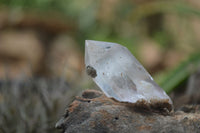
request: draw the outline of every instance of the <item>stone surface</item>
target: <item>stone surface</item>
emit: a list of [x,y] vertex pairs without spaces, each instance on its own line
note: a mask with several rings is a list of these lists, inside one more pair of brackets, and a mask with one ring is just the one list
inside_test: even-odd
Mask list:
[[86,70],[88,74],[92,77],[95,82],[102,90],[108,97],[112,97],[119,101],[123,102],[136,103],[136,102],[144,104],[148,106],[156,106],[159,108],[167,108],[170,112],[172,109],[172,102],[168,95],[155,83],[153,79],[150,75],[131,53],[128,49],[118,44],[114,43],[95,41],[87,40],[85,46],[85,58]]
[[137,107],[137,104],[132,104],[119,102],[113,99],[107,97],[101,92],[94,90],[88,90],[82,93],[82,97],[77,97],[69,106],[62,118],[57,122],[56,127],[62,130],[62,133],[130,133],[134,132],[149,133],[169,133],[167,132],[176,133],[200,133],[200,106],[186,106],[178,111],[165,115],[159,114],[162,112],[154,112],[151,110],[147,110],[144,108]]

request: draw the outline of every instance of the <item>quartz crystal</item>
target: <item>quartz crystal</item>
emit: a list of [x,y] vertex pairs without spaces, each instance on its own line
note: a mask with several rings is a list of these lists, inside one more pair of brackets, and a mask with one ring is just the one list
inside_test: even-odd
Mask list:
[[88,74],[92,77],[94,81],[106,95],[108,97],[112,97],[120,102],[124,102],[135,103],[139,101],[143,101],[148,104],[152,104],[157,103],[165,105],[167,104],[169,111],[172,107],[172,101],[162,88],[161,88],[156,84],[151,76],[145,69],[131,53],[127,48],[119,44],[107,42],[95,41],[90,40],[86,40],[85,49],[85,60],[86,70]]

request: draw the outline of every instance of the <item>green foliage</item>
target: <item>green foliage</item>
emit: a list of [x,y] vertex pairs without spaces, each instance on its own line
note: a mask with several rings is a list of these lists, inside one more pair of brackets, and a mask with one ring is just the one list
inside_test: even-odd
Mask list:
[[[181,16],[185,17],[192,16],[196,15],[197,19],[200,15],[200,10],[191,6],[185,2],[177,0],[173,1],[164,1],[144,2],[144,4],[134,4],[134,2],[129,1],[125,2],[120,0],[118,4],[114,3],[116,6],[108,5],[104,5],[104,9],[108,9],[112,12],[109,14],[102,14],[106,16],[107,20],[99,18],[99,14],[104,13],[101,7],[102,1],[96,0],[98,1],[86,0],[83,1],[77,0],[16,0],[2,0],[0,3],[1,5],[5,5],[13,9],[17,8],[23,10],[37,10],[42,12],[53,11],[63,14],[66,18],[70,18],[74,20],[78,23],[78,30],[76,38],[79,43],[80,44],[84,44],[84,40],[89,39],[100,40],[105,41],[116,42],[124,45],[130,49],[137,58],[138,50],[137,48],[143,39],[149,37],[143,30],[145,26],[142,21],[146,18],[155,14],[175,14],[177,18]],[[178,67],[171,75],[167,75],[166,79],[160,85],[168,92],[172,91],[180,82],[191,74],[191,70],[188,70],[188,66],[196,61],[198,62],[198,56],[194,59],[192,58],[187,62]],[[168,27],[164,27],[163,29],[158,29],[150,38],[156,41],[163,49],[167,49],[172,46],[174,49],[178,45],[177,41],[180,36],[173,36],[168,30],[167,32]],[[188,29],[188,33],[183,34],[184,36],[190,34]],[[196,44],[194,50],[199,49]],[[190,38],[190,40],[195,40],[195,38]],[[190,46],[193,42],[190,42]],[[79,45],[82,47],[83,49],[83,45]],[[170,80],[167,82],[165,81]]]
[[[75,24],[74,39],[79,43],[81,48],[83,49],[85,40],[96,40],[114,42],[124,45],[137,57],[140,51],[138,49],[142,43],[148,40],[160,46],[165,53],[168,50],[180,50],[182,47],[182,42],[194,50],[187,53],[199,52],[198,53],[191,55],[188,59],[173,70],[155,78],[159,85],[168,93],[174,90],[194,72],[200,67],[200,55],[199,51],[200,47],[200,42],[199,38],[194,36],[195,33],[191,27],[192,25],[190,17],[200,18],[200,10],[190,5],[185,1],[179,0],[167,1],[163,0],[151,1],[136,2],[131,0],[126,1],[120,0],[116,1],[112,0],[108,2],[97,0],[0,0],[0,9],[4,7],[14,13],[20,11],[23,13],[36,12],[38,16],[42,14],[45,16],[47,12],[55,12],[62,16],[64,20],[72,20]],[[0,132],[5,133],[7,132],[12,133],[17,132],[21,133],[32,132],[49,132],[47,133],[55,132],[54,126],[61,113],[62,114],[67,103],[66,102],[70,102],[70,98],[74,95],[75,91],[73,90],[68,91],[67,87],[64,82],[57,81],[53,82],[30,79],[32,80],[18,81],[11,84],[0,80]],[[148,34],[149,18],[155,15],[161,15],[161,24],[159,25],[154,24],[154,31],[152,35]],[[169,23],[169,19],[164,18],[169,15],[175,16],[178,20],[173,20],[172,23],[175,27],[168,25],[164,25],[164,23]],[[181,50],[186,52],[188,47]]]
[[[46,12],[51,11],[60,13],[66,18],[74,20],[77,24],[77,29],[76,33],[75,38],[79,43],[81,48],[83,48],[84,41],[88,39],[93,40],[91,39],[97,40],[115,42],[122,44],[132,51],[137,58],[138,54],[138,48],[142,41],[149,38],[159,44],[163,49],[163,51],[176,48],[178,49],[182,48],[182,43],[185,42],[184,38],[188,38],[186,44],[191,46],[194,50],[187,53],[198,52],[199,50],[199,40],[193,36],[194,33],[190,27],[191,25],[189,17],[191,16],[199,19],[200,15],[200,10],[184,1],[179,0],[169,1],[159,1],[143,2],[143,4],[139,4],[136,2],[130,0],[125,2],[123,1],[114,2],[109,5],[109,2],[106,4],[99,0],[86,0],[82,1],[78,0],[0,0],[0,6],[6,6],[13,10],[17,9],[26,11],[35,10],[33,11]],[[196,55],[196,57],[192,56],[186,63],[184,63],[175,70],[171,72],[171,75],[165,74],[164,79],[167,79],[162,81],[161,85],[167,92],[171,92],[174,88],[180,84],[180,82],[187,78],[192,71],[189,69],[192,63],[195,67],[196,62],[199,62],[199,55]],[[175,31],[171,31],[167,30],[174,27],[166,27],[161,24],[162,28],[160,29],[155,29],[154,34],[150,36],[147,32],[148,18],[157,14],[168,15],[174,14],[178,20],[182,23],[182,18],[184,18],[186,25],[190,25],[188,27],[179,25],[179,22],[173,21],[177,27],[178,24],[179,28],[175,29],[176,31],[181,30],[177,33],[172,33]],[[103,12],[108,9],[111,12]],[[182,29],[187,29],[183,32]],[[187,47],[182,51],[187,50]],[[104,14],[104,17],[100,16]],[[156,24],[155,28],[158,26]]]
[[188,60],[187,60],[181,64],[176,68],[169,73],[167,75],[166,73],[164,77],[159,83],[159,85],[168,93],[170,93],[172,91],[186,79],[193,73],[197,71],[200,67],[200,53],[196,53],[196,54],[191,55]]
[[[187,15],[187,14],[199,16],[200,12],[199,10],[189,6],[187,3],[176,0],[177,1],[163,1],[147,2],[144,4],[139,5],[135,4],[130,1],[125,2],[121,1],[114,7],[110,7],[112,14],[104,14],[108,16],[109,22],[102,22],[101,17],[100,20],[98,14],[101,14],[100,5],[102,1],[96,0],[97,1],[87,0],[82,1],[78,0],[72,0],[74,1],[68,0],[2,0],[0,3],[1,5],[5,5],[13,9],[17,8],[23,10],[35,10],[43,12],[48,11],[53,11],[58,12],[66,17],[73,19],[78,23],[78,27],[79,31],[78,32],[77,39],[82,43],[86,38],[94,39],[98,38],[100,40],[126,40],[127,38],[132,41],[132,44],[135,43],[135,38],[142,38],[144,33],[140,33],[136,27],[143,27],[140,23],[141,20],[151,15],[160,13],[165,14],[171,13]],[[156,37],[163,46],[168,45],[169,40],[170,36],[168,37],[169,33],[159,32],[156,36]],[[126,28],[130,30],[125,30],[126,23],[130,25],[130,26]],[[132,45],[128,48],[132,49]],[[128,32],[125,35],[124,32]],[[109,8],[108,6],[104,9]],[[163,35],[158,35],[160,33]]]

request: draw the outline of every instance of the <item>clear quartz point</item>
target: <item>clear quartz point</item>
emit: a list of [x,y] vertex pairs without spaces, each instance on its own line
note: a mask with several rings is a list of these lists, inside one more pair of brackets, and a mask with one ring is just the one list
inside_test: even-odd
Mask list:
[[162,88],[161,88],[156,84],[151,76],[145,69],[131,53],[127,48],[116,43],[104,42],[98,41],[86,40],[85,47],[85,60],[86,70],[88,74],[92,77],[94,81],[106,95],[106,96],[111,97],[121,102],[137,103],[143,101],[149,105],[156,104],[164,108],[166,107],[170,112],[172,108],[172,101]]

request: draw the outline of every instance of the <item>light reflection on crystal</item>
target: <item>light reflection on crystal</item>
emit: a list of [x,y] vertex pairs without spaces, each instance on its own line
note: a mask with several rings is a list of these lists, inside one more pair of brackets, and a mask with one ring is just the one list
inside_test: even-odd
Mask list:
[[97,76],[92,78],[94,81],[100,88],[108,97],[112,97],[119,101],[126,102],[134,103],[140,100],[144,100],[150,103],[152,99],[161,100],[167,100],[172,106],[172,102],[168,95],[156,84],[151,76],[145,69],[130,52],[127,48],[115,43],[104,42],[87,40],[85,46],[85,61],[86,67],[90,66],[96,70]]

